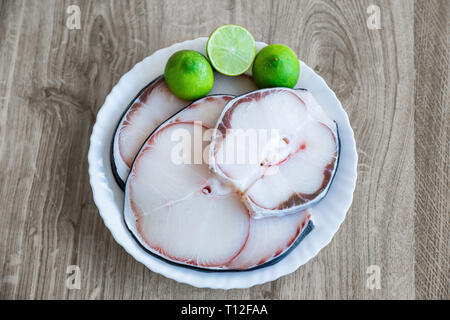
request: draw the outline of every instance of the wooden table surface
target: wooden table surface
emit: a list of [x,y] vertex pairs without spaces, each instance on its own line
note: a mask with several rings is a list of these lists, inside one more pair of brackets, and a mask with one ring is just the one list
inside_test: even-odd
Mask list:
[[[0,0],[0,299],[211,299],[316,299],[449,298],[449,75],[449,0],[417,1],[344,0],[340,1],[285,0],[156,1]],[[311,261],[292,274],[270,283],[243,290],[221,290],[199,289],[173,281],[150,271],[131,257],[114,240],[98,214],[89,183],[87,156],[90,136],[96,115],[106,96],[122,75],[149,54],[172,43],[207,35],[216,27],[227,23],[239,24],[249,28],[256,40],[290,45],[298,56],[322,76],[336,93],[348,114],[355,133],[359,157],[357,185],[352,206],[345,221],[331,243]],[[70,265],[79,266],[80,289],[66,287]],[[80,28],[71,29],[67,19],[74,17],[68,8],[71,4],[80,7]],[[369,28],[372,11],[372,3],[380,8],[380,29]],[[379,266],[380,289],[366,284],[374,274],[372,265]]]

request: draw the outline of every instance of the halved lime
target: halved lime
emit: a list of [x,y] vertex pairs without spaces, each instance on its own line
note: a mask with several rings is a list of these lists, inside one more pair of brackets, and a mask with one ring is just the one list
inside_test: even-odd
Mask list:
[[215,30],[208,39],[206,51],[211,64],[220,73],[230,76],[236,76],[242,74],[248,70],[252,64],[256,54],[256,43],[253,37],[249,31],[241,26],[233,25],[223,25]]

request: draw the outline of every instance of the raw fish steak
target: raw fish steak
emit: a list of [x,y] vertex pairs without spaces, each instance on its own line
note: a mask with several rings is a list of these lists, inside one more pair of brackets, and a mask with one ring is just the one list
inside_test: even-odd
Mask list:
[[337,167],[339,150],[338,131],[335,122],[326,115],[322,108],[308,91],[283,88],[272,88],[255,91],[238,97],[229,102],[222,113],[216,126],[216,131],[212,139],[210,154],[210,164],[213,171],[231,184],[236,191],[240,193],[252,216],[256,218],[273,215],[277,216],[300,211],[309,207],[324,197],[330,185]]
[[[238,196],[219,181],[215,175],[210,172],[207,163],[194,164],[194,159],[185,164],[174,161],[173,152],[179,142],[172,139],[176,134],[188,133],[193,138],[196,130],[203,134],[208,124],[213,126],[222,109],[232,96],[210,96],[196,102],[175,116],[150,136],[137,156],[126,185],[125,194],[125,217],[128,226],[145,248],[168,259],[185,264],[206,267],[219,267],[227,264],[240,252],[247,240],[250,221],[247,209]],[[194,144],[190,139],[186,150],[194,152]],[[201,151],[207,146],[208,141],[202,141]],[[216,116],[212,121],[208,121],[211,114]],[[192,120],[203,121],[199,123]]]
[[305,229],[309,222],[312,224],[311,220],[311,215],[307,210],[296,213],[277,217],[268,217],[257,219],[254,218],[250,219],[250,226],[249,237],[243,249],[230,263],[227,267],[231,269],[247,269],[262,265],[267,262],[269,262],[275,258],[281,256],[289,250],[295,243],[301,234],[306,235]]
[[[160,76],[143,89],[139,95],[134,99],[123,115],[117,126],[113,141],[112,148],[111,162],[114,175],[116,180],[121,188],[123,188],[133,162],[139,150],[144,142],[155,129],[171,116],[190,103],[189,101],[182,100],[173,95],[165,83],[163,76]],[[215,83],[210,94],[225,93],[235,95],[246,93],[256,89],[251,77],[244,75],[237,77],[226,77],[215,73]]]
[[[243,270],[264,265],[279,258],[298,242],[311,217],[308,212],[299,212],[288,216],[257,219],[251,218],[241,196],[232,189],[227,181],[210,171],[208,163],[209,158],[207,132],[214,127],[225,106],[234,97],[225,95],[216,95],[203,98],[191,104],[160,126],[145,142],[134,161],[125,189],[125,205],[124,212],[126,225],[144,248],[150,252],[176,263],[214,270]],[[190,137],[201,136],[200,150],[205,157],[198,162],[195,158],[197,141],[176,139],[186,134]],[[180,162],[175,156],[181,154],[175,150],[189,151],[188,161]]]
[[113,169],[117,182],[123,187],[126,180],[133,161],[137,153],[148,136],[164,121],[172,115],[187,105],[189,102],[178,98],[171,93],[162,76],[160,76],[151,83],[142,91],[125,112],[120,121],[117,127],[113,142],[112,155],[112,161]]

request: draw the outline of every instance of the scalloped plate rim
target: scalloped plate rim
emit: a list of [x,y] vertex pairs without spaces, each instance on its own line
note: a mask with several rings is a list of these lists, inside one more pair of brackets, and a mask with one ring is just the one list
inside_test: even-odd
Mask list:
[[[356,144],[348,116],[335,94],[328,86],[323,78],[317,74],[301,60],[301,79],[305,72],[319,81],[318,87],[323,87],[337,106],[342,117],[339,124],[341,143],[344,139],[349,153],[349,165],[347,183],[347,200],[340,203],[339,209],[341,213],[330,232],[318,239],[314,239],[312,232],[305,240],[313,238],[314,240],[312,248],[303,248],[304,240],[294,251],[304,249],[303,256],[297,254],[299,260],[288,264],[287,257],[274,265],[263,268],[263,274],[260,270],[250,271],[241,271],[234,273],[223,273],[186,270],[183,266],[175,266],[162,262],[158,263],[148,258],[148,254],[140,252],[137,244],[130,246],[126,243],[123,232],[130,238],[133,238],[123,226],[117,226],[109,216],[111,210],[115,210],[113,203],[104,200],[104,192],[108,191],[102,183],[106,181],[115,184],[114,178],[108,180],[105,176],[105,172],[109,167],[109,159],[103,159],[101,147],[105,142],[109,147],[110,139],[106,141],[97,140],[102,133],[108,113],[112,111],[114,104],[113,100],[116,96],[121,94],[120,90],[126,89],[129,78],[136,77],[140,69],[144,68],[145,63],[152,59],[162,58],[163,54],[167,56],[177,48],[182,49],[192,46],[202,42],[206,43],[207,37],[201,37],[196,39],[173,44],[169,47],[158,50],[135,65],[132,69],[122,76],[105,99],[103,106],[99,109],[90,139],[90,145],[88,155],[90,184],[93,192],[93,198],[105,225],[110,231],[116,242],[123,247],[128,254],[151,270],[171,279],[200,288],[222,289],[247,288],[278,279],[295,271],[318,254],[320,250],[327,246],[342,224],[351,205],[356,184],[358,156],[356,150]],[[99,170],[98,160],[106,162],[106,166],[101,167],[105,170]],[[264,42],[256,42],[259,49],[265,46]],[[341,157],[339,167],[336,172],[337,176],[343,163]],[[346,129],[343,135],[341,127]],[[115,127],[115,122],[108,125]],[[142,88],[136,88],[136,93]]]

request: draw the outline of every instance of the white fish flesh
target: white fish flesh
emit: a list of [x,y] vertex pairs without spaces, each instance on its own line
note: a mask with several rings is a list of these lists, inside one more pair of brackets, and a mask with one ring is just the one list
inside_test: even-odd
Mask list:
[[128,175],[129,171],[137,153],[146,139],[158,126],[172,115],[187,105],[190,102],[178,98],[170,92],[162,76],[156,79],[148,85],[132,103],[122,117],[117,127],[114,137],[112,151],[112,166],[117,182],[123,187]]
[[[311,216],[306,211],[283,217],[273,217],[256,220],[250,217],[249,212],[240,195],[231,188],[228,182],[209,170],[209,164],[204,160],[196,164],[193,158],[195,142],[190,140],[182,142],[188,144],[184,150],[191,150],[190,163],[180,163],[174,160],[174,152],[180,144],[179,140],[173,138],[186,133],[195,138],[196,130],[201,132],[201,136],[215,125],[225,106],[234,97],[225,95],[215,95],[200,99],[178,113],[159,127],[144,143],[135,160],[125,187],[125,205],[124,212],[126,225],[144,248],[148,251],[176,263],[214,270],[243,270],[264,265],[280,257],[298,241]],[[201,141],[201,149],[208,160],[209,140]]]
[[286,88],[272,88],[255,91],[235,98],[228,103],[221,115],[216,126],[216,132],[212,139],[210,154],[210,163],[213,171],[229,182],[242,196],[253,217],[258,218],[265,216],[277,216],[300,211],[309,207],[324,197],[330,185],[337,167],[339,150],[337,125],[326,114],[311,94],[305,90],[294,90]]
[[[190,103],[190,101],[186,101],[178,98],[170,91],[165,82],[162,75],[146,86],[125,111],[117,126],[113,141],[111,158],[111,162],[114,175],[120,187],[123,188],[133,162],[139,150],[144,142],[155,129],[170,117]],[[227,93],[225,94],[237,95],[249,92],[256,89],[251,77],[244,75],[237,77],[228,77],[215,73],[215,82],[210,94]]]
[[230,263],[227,267],[231,269],[247,269],[257,267],[271,261],[275,258],[281,256],[294,245],[301,235],[305,235],[305,229],[310,222],[311,215],[307,209],[303,211],[278,217],[268,217],[260,219],[250,218],[250,226],[249,237],[243,249]]

